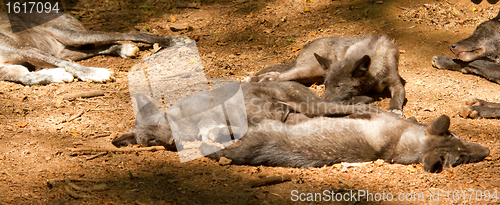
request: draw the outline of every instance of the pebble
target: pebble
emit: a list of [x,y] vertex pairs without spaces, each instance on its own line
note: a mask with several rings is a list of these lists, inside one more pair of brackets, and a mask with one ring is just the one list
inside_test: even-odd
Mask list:
[[230,165],[232,161],[232,160],[225,157],[221,157],[219,160],[219,164],[224,166],[226,165]]
[[170,29],[175,32],[176,31],[187,30],[188,28],[186,25],[182,24],[172,24],[171,26],[170,24]]

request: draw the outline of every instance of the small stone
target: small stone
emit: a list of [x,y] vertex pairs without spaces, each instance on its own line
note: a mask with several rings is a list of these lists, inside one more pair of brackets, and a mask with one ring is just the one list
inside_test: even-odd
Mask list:
[[219,164],[224,166],[226,165],[230,165],[232,161],[232,160],[225,157],[221,157],[219,161]]
[[134,29],[138,30],[136,31],[141,31],[143,28],[143,26],[138,25],[133,27],[135,28]]
[[176,31],[187,30],[188,28],[186,25],[182,24],[172,24],[171,26],[170,24],[170,29],[175,32]]
[[432,112],[436,110],[436,109],[432,107],[433,108],[424,108],[424,111]]

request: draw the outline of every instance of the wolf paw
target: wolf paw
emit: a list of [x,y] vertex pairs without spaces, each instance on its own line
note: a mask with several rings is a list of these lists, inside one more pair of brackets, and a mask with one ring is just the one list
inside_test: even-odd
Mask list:
[[89,67],[85,67],[84,71],[80,74],[76,76],[83,81],[85,81],[89,80],[95,82],[102,83],[108,81],[112,81],[113,79],[112,74],[113,76],[113,72],[108,70],[108,69],[103,68]]
[[267,72],[269,73],[265,73],[258,76],[261,79],[257,82],[261,82],[274,81],[280,76],[280,73],[278,72]]
[[136,45],[132,44],[122,44],[121,46],[121,50],[119,52],[120,57],[125,58],[123,59],[128,59],[128,58],[137,56],[139,49]]
[[478,106],[482,105],[479,99],[478,99],[474,97],[471,97],[465,100],[465,104],[469,106]]
[[46,75],[50,76],[47,83],[58,83],[69,82],[73,81],[74,78],[72,74],[68,73],[65,69],[61,68],[54,68],[52,69],[46,69],[36,72],[39,74]]
[[459,115],[464,118],[471,118],[475,119],[480,117],[479,112],[475,110],[474,110],[472,106],[460,106],[458,112]]
[[439,69],[443,69],[459,71],[461,68],[461,66],[455,62],[454,61],[454,60],[448,57],[440,56],[434,56],[432,59],[432,65],[435,67]]

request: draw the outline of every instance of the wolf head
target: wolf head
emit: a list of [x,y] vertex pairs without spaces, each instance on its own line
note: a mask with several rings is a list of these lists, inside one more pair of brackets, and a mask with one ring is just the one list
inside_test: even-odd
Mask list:
[[136,117],[136,121],[132,131],[122,135],[111,142],[117,147],[127,146],[130,144],[139,144],[145,146],[163,146],[169,149],[175,149],[175,142],[169,125],[166,119],[166,115],[164,111],[159,109],[146,95],[138,93],[140,94],[133,95],[139,108],[139,111]]
[[426,133],[429,137],[425,144],[425,149],[423,152],[422,160],[423,168],[427,171],[435,173],[441,172],[445,168],[452,166],[453,167],[461,164],[478,162],[481,161],[489,155],[489,149],[478,144],[468,142],[459,138],[459,137],[449,131],[450,122],[450,118],[444,115],[442,115],[426,127]]
[[325,92],[322,98],[328,101],[339,102],[345,101],[361,94],[364,90],[363,85],[367,80],[368,76],[368,70],[371,63],[371,59],[368,55],[364,55],[358,58],[353,57],[345,59],[335,63],[330,59],[314,54],[320,64],[326,72],[325,77]]
[[461,60],[467,62],[483,58],[489,59],[495,61],[500,61],[500,13],[496,17],[488,21],[484,22],[477,26],[477,27],[471,36],[458,42],[451,45],[450,50]]

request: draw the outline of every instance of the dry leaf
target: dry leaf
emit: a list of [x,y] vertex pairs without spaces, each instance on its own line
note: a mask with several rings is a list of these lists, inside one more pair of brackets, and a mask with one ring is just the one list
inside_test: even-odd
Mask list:
[[315,82],[312,86],[311,84],[311,88],[316,89],[318,85],[317,86],[317,82]]
[[410,172],[414,172],[418,170],[416,169],[411,165],[408,165],[407,168]]
[[200,37],[197,35],[193,35],[191,36],[190,37],[190,38],[196,41],[198,41]]

